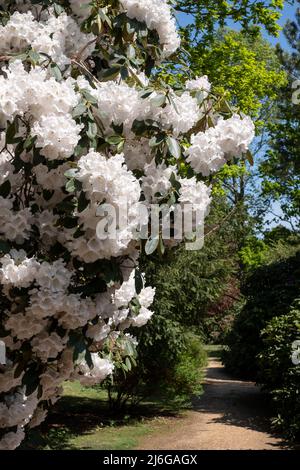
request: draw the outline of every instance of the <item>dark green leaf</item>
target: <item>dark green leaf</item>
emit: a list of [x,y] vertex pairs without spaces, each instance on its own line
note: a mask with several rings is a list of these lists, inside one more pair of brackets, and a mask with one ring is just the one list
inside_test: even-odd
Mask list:
[[7,198],[9,195],[11,191],[11,184],[9,180],[6,180],[0,187],[0,196],[4,197],[2,198]]
[[9,253],[9,252],[11,248],[8,242],[3,240],[0,240],[0,252],[5,254]]
[[78,201],[78,211],[81,212],[85,210],[89,203],[89,200],[87,199],[84,191],[83,190],[80,194]]
[[135,273],[135,289],[137,294],[141,294],[140,293],[143,288],[143,284],[144,285],[142,276],[138,268],[137,270],[136,268]]
[[102,81],[109,81],[114,79],[118,77],[120,73],[121,67],[120,65],[117,65],[109,69],[104,72],[103,73],[101,77]]
[[14,138],[16,134],[18,131],[17,119],[16,119],[7,127],[6,136],[6,144],[11,144],[15,143]]
[[112,135],[114,136],[110,136],[105,139],[107,143],[111,144],[112,145],[117,145],[121,143],[125,139],[121,136],[117,135]]

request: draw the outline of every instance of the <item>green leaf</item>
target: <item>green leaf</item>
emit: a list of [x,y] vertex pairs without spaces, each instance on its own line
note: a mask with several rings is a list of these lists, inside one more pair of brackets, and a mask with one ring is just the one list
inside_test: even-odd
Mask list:
[[62,220],[62,224],[65,228],[70,229],[74,228],[78,226],[78,219],[75,217],[68,216],[70,217],[66,217]]
[[61,82],[63,78],[61,71],[57,64],[53,63],[51,63],[50,68],[51,75],[59,82]]
[[159,242],[159,237],[157,236],[153,238],[151,237],[148,239],[145,245],[145,251],[147,255],[150,255],[155,252],[158,246]]
[[163,239],[160,235],[159,242],[159,252],[162,256],[165,252],[165,248],[163,240]]
[[81,102],[75,107],[72,113],[72,117],[74,118],[82,116],[86,111],[86,106],[85,104]]
[[36,51],[32,49],[32,50],[29,51],[28,56],[32,64],[35,65],[39,63],[37,62],[39,62],[41,58],[40,54],[36,52]]
[[110,136],[105,139],[107,143],[111,144],[112,145],[117,145],[124,141],[124,137],[117,135],[112,135],[114,136]]
[[84,97],[90,104],[97,105],[98,103],[96,99],[88,90],[84,89],[82,90],[81,91],[81,92]]
[[103,8],[101,8],[98,10],[99,14],[100,17],[103,22],[106,22],[109,27],[112,28],[112,24],[110,19],[107,15],[107,7]]
[[87,199],[84,191],[82,191],[78,199],[78,211],[80,212],[84,211],[89,204],[89,200]]
[[109,81],[114,79],[118,77],[120,73],[121,67],[120,65],[117,65],[107,70],[103,73],[101,77],[102,81]]
[[150,139],[149,144],[150,147],[154,147],[159,145],[165,141],[166,136],[164,134],[160,134],[156,136],[155,136]]
[[92,359],[92,357],[90,351],[87,349],[86,348],[85,355],[85,360],[89,368],[92,369],[94,366]]
[[178,193],[181,187],[181,184],[180,183],[176,178],[176,176],[174,172],[171,174],[170,181],[171,183],[173,188],[174,188]]
[[37,140],[37,136],[31,137],[33,136],[28,136],[25,141],[23,146],[24,150],[30,151],[33,147],[36,140]]
[[97,124],[94,122],[89,121],[88,125],[88,129],[86,133],[86,134],[90,140],[93,140],[97,135],[98,127],[97,129]]
[[132,369],[132,365],[130,360],[129,357],[126,357],[125,361],[125,365],[126,365],[128,371],[130,371]]
[[138,268],[137,270],[136,268],[135,273],[135,278],[134,276],[135,282],[135,289],[137,294],[140,294],[141,290],[142,290],[144,285],[142,276]]
[[102,276],[105,282],[108,286],[113,286],[115,283],[122,282],[122,274],[121,274],[119,266],[114,263],[110,261],[106,262],[108,263],[102,263],[102,268],[101,266],[102,272]]
[[64,10],[62,6],[57,3],[54,3],[54,10],[56,14],[56,15],[60,16],[59,15],[64,12]]
[[32,394],[37,388],[39,384],[39,379],[38,374],[36,369],[36,365],[34,365],[29,368],[25,373],[22,379],[22,385],[24,385],[26,389],[26,395],[28,396]]
[[11,184],[9,180],[6,180],[0,187],[0,196],[4,197],[2,198],[7,198],[11,191]]
[[5,254],[9,253],[9,252],[11,248],[8,242],[3,240],[0,240],[0,252]]
[[15,143],[14,138],[17,132],[18,132],[18,128],[17,119],[16,119],[7,127],[6,136],[6,145]]
[[76,189],[75,180],[74,178],[71,178],[66,184],[65,188],[67,192],[71,193],[75,192]]
[[80,362],[81,360],[85,359],[86,353],[86,344],[83,338],[77,336],[77,339],[75,336],[74,347],[73,356],[73,360],[76,364],[76,362]]
[[47,189],[43,190],[43,198],[46,200],[44,201],[49,201],[52,197],[54,193],[54,190],[45,190]]
[[136,54],[135,53],[135,49],[131,43],[127,48],[127,57],[130,59],[134,59]]
[[179,159],[181,155],[181,148],[178,142],[175,138],[169,136],[167,139],[167,143],[169,151],[170,151],[171,155],[177,159]]

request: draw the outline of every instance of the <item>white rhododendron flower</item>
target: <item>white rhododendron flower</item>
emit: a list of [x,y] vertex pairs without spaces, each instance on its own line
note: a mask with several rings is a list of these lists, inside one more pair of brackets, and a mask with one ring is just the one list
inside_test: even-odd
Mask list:
[[168,104],[163,110],[161,117],[161,120],[164,126],[169,127],[170,123],[173,128],[174,134],[177,135],[187,132],[192,129],[194,125],[198,122],[201,117],[200,110],[196,99],[191,96],[188,92],[184,92],[181,96],[174,96],[173,103]]
[[200,77],[195,78],[197,79],[187,80],[185,84],[187,90],[192,91],[199,91],[203,93],[203,97],[206,98],[211,90],[211,84],[209,81],[207,76],[204,76]]
[[255,129],[254,125],[252,121],[249,117],[240,118],[239,114],[234,116],[226,120],[220,119],[217,124],[216,129],[218,133],[218,142],[223,151],[227,156],[228,158],[241,155],[241,154],[246,152],[249,148],[250,143],[253,141],[255,134]]
[[4,285],[13,285],[17,287],[29,287],[31,283],[35,280],[38,272],[39,264],[34,258],[28,259],[24,250],[16,251],[18,250],[12,250],[9,254],[0,259],[0,265],[3,265],[0,269],[0,282]]
[[93,365],[92,370],[85,361],[81,362],[78,367],[78,378],[82,384],[87,385],[93,385],[98,383],[104,380],[105,378],[113,373],[114,367],[113,363],[109,359],[100,358],[98,354],[92,352],[91,358]]
[[145,22],[149,29],[155,29],[159,35],[160,41],[164,48],[164,54],[167,56],[175,52],[180,45],[180,39],[176,29],[175,19],[172,17],[169,6],[165,0],[120,0],[129,17],[134,18],[142,22]]
[[5,434],[4,435],[1,439],[0,442],[0,450],[15,450],[21,443],[25,437],[25,433],[22,427],[23,426],[18,426],[17,431],[15,432],[9,432]]
[[227,161],[233,157],[237,157],[248,151],[249,147],[255,136],[255,130],[254,125],[249,117],[240,118],[237,114],[226,120],[222,119],[218,120],[216,126],[192,136],[191,141],[191,145],[186,151],[187,161],[196,172],[200,173],[204,176],[208,176],[212,172],[219,170]]
[[56,116],[58,115],[45,115],[40,118],[40,120],[35,123],[32,129],[32,134],[37,137],[36,143],[37,147],[41,148],[41,155],[43,155],[50,160],[69,158],[74,152],[74,150],[80,139],[80,134],[82,127],[76,124],[76,122],[68,115]]
[[[145,277],[138,269],[142,238],[151,241],[152,207],[159,212],[166,206],[168,217],[174,208],[199,212],[201,216],[190,229],[197,230],[209,212],[212,189],[202,177],[218,170],[227,162],[247,152],[254,136],[254,125],[248,117],[234,114],[231,118],[215,111],[216,98],[210,93],[211,85],[206,76],[179,80],[176,89],[159,79],[156,72],[164,60],[179,48],[180,41],[170,3],[166,0],[121,0],[117,2],[102,1],[101,23],[91,0],[71,0],[51,6],[41,1],[18,0],[0,1],[0,6],[6,14],[0,17],[0,292],[1,341],[5,343],[6,365],[0,369],[0,449],[16,449],[29,429],[38,426],[46,417],[48,408],[60,398],[64,380],[78,380],[87,385],[98,384],[115,373],[115,363],[138,344],[129,329],[142,327],[151,320],[155,289],[147,285]],[[162,241],[167,249],[183,241],[173,236]]]
[[142,179],[142,189],[147,201],[154,202],[160,199],[165,197],[168,193],[172,186],[170,180],[172,173],[176,172],[176,166],[167,166],[163,163],[157,166],[154,159],[151,163],[146,165],[144,171],[145,175]]

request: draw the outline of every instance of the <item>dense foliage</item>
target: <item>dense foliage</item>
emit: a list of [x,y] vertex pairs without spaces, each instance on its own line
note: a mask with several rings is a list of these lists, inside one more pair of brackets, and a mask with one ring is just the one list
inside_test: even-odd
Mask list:
[[264,390],[270,393],[277,416],[273,420],[274,425],[283,430],[288,437],[294,439],[300,438],[300,301],[298,299],[287,314],[273,318],[262,332],[263,347],[259,357],[259,371],[258,380],[263,386]]
[[299,230],[300,198],[300,142],[299,138],[300,132],[300,104],[299,100],[300,58],[299,54],[300,38],[300,12],[298,8],[295,19],[290,19],[287,24],[284,31],[292,52],[287,52],[278,47],[278,57],[288,76],[288,82],[280,91],[277,102],[277,114],[275,119],[269,122],[269,149],[266,157],[263,161],[260,167],[261,176],[263,180],[263,195],[268,199],[275,200],[279,206],[282,213],[277,209],[276,213],[284,220],[288,221],[294,231]]
[[[299,298],[300,292],[300,254],[299,245],[291,245],[285,244],[282,250],[280,244],[278,253],[272,245],[269,249],[269,255],[267,263],[250,272],[246,277],[243,284],[242,290],[247,302],[235,319],[232,329],[226,339],[227,349],[224,354],[225,366],[236,375],[249,378],[257,378],[259,368],[258,363],[258,354],[262,351],[263,343],[261,336],[261,332],[272,318],[283,315],[288,314],[295,299]],[[280,258],[272,262],[272,250]]]
[[111,409],[116,410],[124,409],[125,406],[133,406],[143,400],[156,399],[167,400],[173,407],[189,405],[193,395],[198,396],[202,393],[203,371],[206,364],[206,354],[200,337],[183,329],[180,324],[162,317],[154,315],[146,330],[137,331],[138,342],[136,353],[127,357],[127,369],[124,373],[124,367],[120,367],[112,378],[107,378],[103,385],[108,392]]
[[220,26],[224,26],[229,19],[241,25],[244,31],[249,31],[253,34],[257,33],[263,25],[270,34],[277,34],[279,28],[278,21],[284,4],[283,0],[262,1],[258,2],[254,0],[202,0],[198,1],[186,0],[175,0],[175,8],[179,11],[190,15],[194,18],[184,32],[192,38],[199,37],[204,48],[208,42],[214,41],[215,32]]
[[[144,326],[152,315],[153,288],[144,286],[144,280],[138,267],[140,228],[148,225],[148,216],[142,219],[139,208],[166,205],[169,216],[175,203],[182,209],[188,204],[192,215],[195,210],[202,213],[202,221],[195,219],[190,231],[200,228],[211,202],[211,188],[202,180],[230,160],[247,152],[254,135],[254,126],[250,118],[235,113],[215,111],[217,97],[210,94],[211,85],[205,77],[188,77],[175,91],[155,73],[163,61],[174,54],[181,44],[169,3],[163,0],[61,1],[46,0],[42,1],[17,0],[0,2],[1,73],[0,112],[1,140],[0,203],[1,209],[0,252],[1,339],[6,348],[6,365],[1,366],[0,448],[15,449],[22,440],[27,429],[38,425],[46,416],[48,407],[58,399],[62,381],[73,378],[89,384],[101,381],[113,373],[115,357],[134,346],[135,340],[125,329]],[[165,250],[161,233],[149,236],[145,251]],[[111,219],[107,217],[107,205],[119,216],[113,235],[110,229]],[[175,244],[179,242],[168,239],[166,243]]]

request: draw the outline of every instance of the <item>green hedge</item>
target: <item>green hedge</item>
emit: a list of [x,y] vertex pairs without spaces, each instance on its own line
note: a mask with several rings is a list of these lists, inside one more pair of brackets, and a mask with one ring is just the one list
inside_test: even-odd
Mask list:
[[266,391],[271,395],[277,415],[273,422],[283,430],[289,438],[295,439],[300,438],[300,361],[300,355],[294,351],[294,357],[292,357],[293,351],[293,343],[296,348],[295,341],[300,340],[300,300],[298,300],[288,314],[273,318],[262,332],[263,349],[258,358],[259,369],[258,380]]
[[[257,356],[263,350],[263,341],[261,336],[261,332],[272,318],[279,316],[288,314],[295,299],[300,298],[300,250],[295,255],[261,267],[257,269],[245,278],[242,288],[242,292],[246,299],[246,303],[234,320],[232,329],[226,338],[225,343],[227,347],[223,355],[223,360],[228,370],[238,376],[248,378],[256,379],[259,368]],[[289,248],[286,246],[286,255],[288,255]]]
[[150,398],[165,399],[169,401],[170,406],[189,404],[192,396],[202,394],[203,371],[207,360],[207,356],[200,338],[191,332],[183,332],[181,328],[164,319],[158,317],[151,323],[152,335],[150,341],[150,336],[144,335],[145,342],[140,335],[135,366],[125,374],[121,369],[114,372],[113,380],[109,379],[102,385],[109,391],[111,408],[120,409],[128,405],[135,405],[141,401]]

